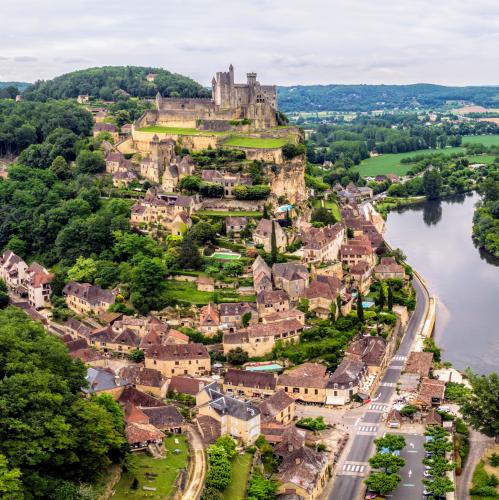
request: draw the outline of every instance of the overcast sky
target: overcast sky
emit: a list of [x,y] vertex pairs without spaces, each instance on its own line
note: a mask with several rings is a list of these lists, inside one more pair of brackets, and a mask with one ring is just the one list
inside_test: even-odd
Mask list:
[[257,71],[261,82],[285,85],[323,83],[408,83],[425,82],[456,85],[477,84],[499,84],[499,0],[133,0],[1,0],[2,31],[0,37],[0,80],[32,81],[49,78],[77,69],[105,65],[135,65],[156,66],[190,76],[204,84],[209,84],[214,73],[234,64],[238,81],[244,80],[246,71]]

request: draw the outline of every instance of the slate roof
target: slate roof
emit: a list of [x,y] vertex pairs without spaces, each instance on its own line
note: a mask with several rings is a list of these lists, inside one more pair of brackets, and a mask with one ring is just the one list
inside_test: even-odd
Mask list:
[[254,418],[260,414],[260,409],[252,403],[239,400],[224,394],[219,388],[217,384],[211,384],[203,389],[208,393],[211,400],[209,404],[212,409],[220,415],[229,415],[240,420],[248,421]]
[[112,291],[104,289],[97,285],[92,285],[88,283],[80,283],[73,281],[69,281],[63,289],[63,295],[73,295],[87,301],[93,305],[98,305],[102,302],[112,304],[115,300],[115,295]]
[[109,390],[125,385],[123,382],[116,378],[116,376],[112,370],[108,369],[88,367],[87,372],[86,379],[90,385],[88,387],[81,389],[86,393],[90,394],[95,392]]
[[206,415],[197,415],[196,419],[201,430],[203,441],[205,445],[210,445],[214,443],[217,438],[221,436],[221,423],[210,416]]
[[289,281],[304,279],[304,280],[308,280],[309,275],[307,267],[301,264],[290,262],[292,263],[277,263],[272,266],[272,272],[274,279],[279,278]]
[[365,363],[361,360],[350,357],[345,357],[335,371],[329,378],[327,387],[334,388],[334,384],[338,384],[339,388],[345,388],[358,384],[366,367]]

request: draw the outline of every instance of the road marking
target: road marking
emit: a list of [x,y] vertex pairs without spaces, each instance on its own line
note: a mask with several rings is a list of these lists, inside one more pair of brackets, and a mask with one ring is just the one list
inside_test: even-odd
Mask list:
[[414,443],[410,442],[409,444],[411,448],[414,448]]
[[357,475],[364,476],[367,465],[366,463],[352,462],[345,462],[343,465],[340,475]]
[[377,426],[375,425],[360,425],[359,427],[359,431],[361,432],[374,433],[377,431]]
[[416,450],[407,450],[407,453],[418,453],[418,451]]
[[408,477],[410,478],[412,475],[412,470],[411,468],[408,472]]
[[404,487],[413,487],[416,485],[412,484],[403,484]]
[[388,407],[389,406],[385,404],[375,403],[371,403],[371,404],[368,411],[386,411],[386,410]]
[[396,385],[396,383],[382,382],[380,385],[380,387],[395,387]]
[[404,365],[391,365],[387,368],[390,369],[396,369],[398,370],[404,368]]
[[357,426],[361,418],[360,416],[356,421],[354,425],[355,426]]
[[405,356],[401,355],[397,355],[392,358],[392,361],[404,361],[408,358]]

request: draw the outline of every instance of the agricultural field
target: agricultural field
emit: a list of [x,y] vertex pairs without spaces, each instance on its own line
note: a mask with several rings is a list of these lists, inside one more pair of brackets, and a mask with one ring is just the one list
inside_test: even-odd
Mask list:
[[244,147],[260,149],[278,148],[284,146],[288,142],[286,139],[266,138],[259,138],[239,136],[232,136],[227,140],[222,143],[226,146]]
[[499,145],[499,134],[494,135],[489,135],[467,136],[463,136],[462,140],[462,144],[470,143],[473,144],[481,144],[485,146]]
[[400,161],[404,158],[410,157],[423,154],[428,154],[443,153],[448,155],[458,153],[465,152],[465,148],[461,147],[454,147],[441,150],[430,149],[420,150],[403,153],[381,155],[363,160],[359,165],[352,167],[352,171],[357,171],[364,177],[368,176],[385,175],[390,173],[398,175],[405,175],[410,169],[412,165],[410,164],[401,164]]
[[215,132],[199,130],[195,128],[169,127],[160,126],[156,125],[144,127],[138,130],[139,132],[160,133],[174,135],[186,135],[209,136],[222,136],[227,134],[223,132]]
[[[145,453],[135,453],[138,464],[137,471],[134,476],[128,473],[124,473],[116,487],[115,492],[112,498],[116,500],[149,498],[160,499],[169,498],[173,492],[175,481],[180,470],[186,467],[188,462],[188,447],[186,437],[182,435],[176,435],[165,438],[166,457],[162,459],[156,459]],[[138,486],[136,490],[131,488],[134,477],[138,479]],[[154,491],[147,491],[143,490],[143,486],[157,489]],[[181,450],[179,454],[174,453],[175,449]],[[179,443],[174,443],[176,438]]]

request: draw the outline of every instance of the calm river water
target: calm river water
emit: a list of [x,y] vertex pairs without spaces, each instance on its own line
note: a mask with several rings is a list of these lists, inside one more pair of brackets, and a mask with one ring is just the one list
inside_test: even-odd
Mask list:
[[499,372],[499,261],[485,254],[475,247],[471,238],[472,218],[475,204],[479,197],[475,194],[471,196],[462,196],[443,201],[433,201],[389,213],[384,237],[391,246],[401,248],[407,256],[408,263],[416,269],[426,280],[432,293],[437,296],[437,320],[435,330],[435,339],[438,345],[443,348],[443,359],[448,360],[458,369],[469,367],[480,373]]

